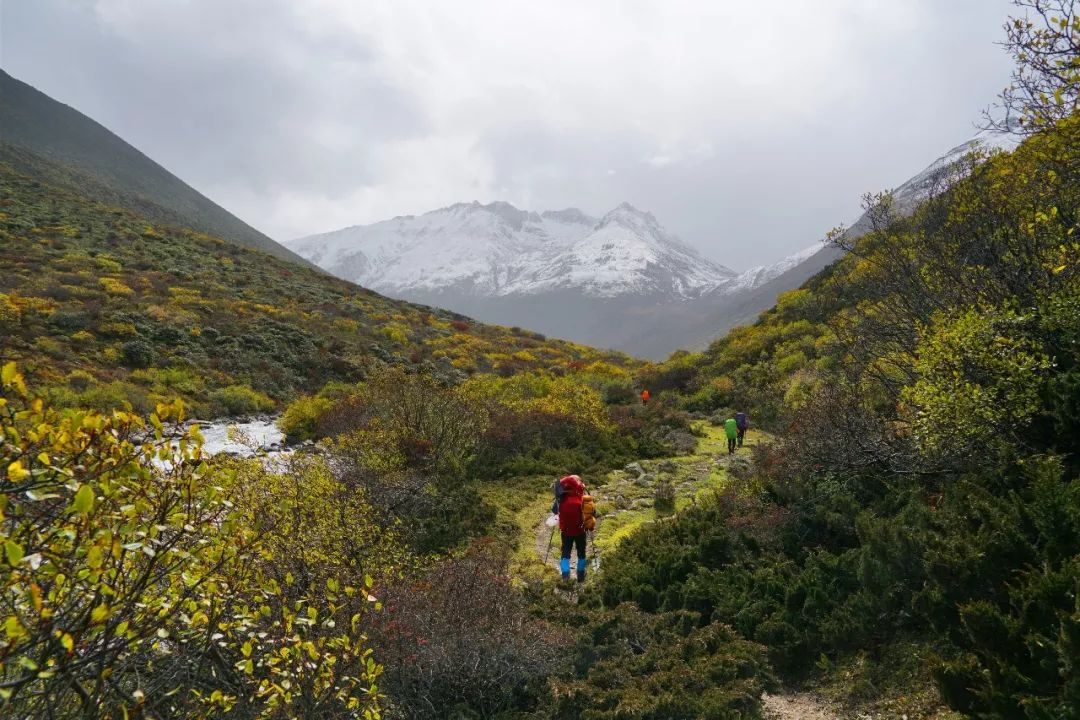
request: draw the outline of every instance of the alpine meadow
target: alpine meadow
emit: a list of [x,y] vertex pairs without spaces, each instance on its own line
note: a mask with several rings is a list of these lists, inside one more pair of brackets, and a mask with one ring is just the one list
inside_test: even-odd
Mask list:
[[[575,210],[528,214],[504,202],[461,204],[280,244],[212,201],[91,118],[0,72],[0,717],[17,719],[150,720],[378,720],[849,720],[1080,720],[1080,4],[1072,0],[1015,0],[999,41],[1012,66],[1012,80],[980,123],[1002,141],[968,144],[919,175],[918,191],[866,193],[857,227],[831,230],[821,247],[741,274],[711,260],[627,203],[600,218]],[[731,313],[702,344],[657,361],[535,332],[529,317],[569,324],[601,346],[633,335],[633,323],[683,336],[726,307]],[[491,325],[456,311],[387,297],[344,276],[389,293],[394,282],[439,287],[420,302],[467,297],[477,288],[517,288],[484,295]],[[602,315],[577,314],[589,284],[651,289],[636,301],[605,294]],[[203,431],[226,426],[236,452],[212,450]],[[775,291],[776,303],[743,326],[733,318]],[[276,429],[273,444],[247,434],[258,422]],[[681,316],[686,299],[718,302]],[[766,291],[738,301],[727,286]],[[332,246],[333,267],[317,267]]]

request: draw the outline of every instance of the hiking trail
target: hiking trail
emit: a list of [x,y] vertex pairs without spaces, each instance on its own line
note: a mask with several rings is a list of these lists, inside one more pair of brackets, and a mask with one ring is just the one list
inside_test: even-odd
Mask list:
[[[751,431],[743,448],[733,456],[727,455],[723,428],[704,423],[697,427],[703,434],[692,453],[669,458],[642,460],[630,463],[622,469],[610,472],[601,480],[582,478],[597,503],[597,527],[589,539],[590,571],[594,566],[593,558],[600,557],[640,527],[652,522],[661,522],[674,517],[676,512],[696,503],[702,495],[721,489],[727,482],[727,470],[733,463],[748,466],[752,446],[764,440],[764,433]],[[545,497],[546,507],[538,503],[539,521],[533,515],[532,538],[536,557],[542,562],[547,554],[547,566],[557,571],[560,552],[559,533],[546,525],[551,498],[550,491]],[[674,511],[658,512],[654,506],[657,484],[669,482],[675,494]]]
[[828,708],[812,695],[808,693],[797,693],[774,695],[766,693],[762,697],[765,720],[839,720],[840,716]]
[[[590,581],[595,579],[593,559],[612,549],[623,539],[645,525],[670,519],[679,511],[696,503],[701,497],[722,489],[728,483],[729,471],[749,468],[752,447],[768,440],[767,434],[754,430],[748,432],[744,445],[733,455],[728,455],[724,427],[703,423],[697,427],[703,434],[692,453],[670,458],[642,460],[628,464],[625,468],[608,473],[602,480],[583,478],[597,503],[597,528],[590,538],[587,553],[590,560]],[[553,529],[546,524],[552,498],[549,490],[522,511],[530,516],[534,566],[545,565],[543,573],[559,571],[560,539],[557,527]],[[801,692],[762,695],[766,720],[840,720],[840,716],[813,694]],[[670,482],[675,492],[675,512],[657,512],[655,506],[656,485],[662,481]],[[576,602],[576,591],[565,592],[566,599]]]

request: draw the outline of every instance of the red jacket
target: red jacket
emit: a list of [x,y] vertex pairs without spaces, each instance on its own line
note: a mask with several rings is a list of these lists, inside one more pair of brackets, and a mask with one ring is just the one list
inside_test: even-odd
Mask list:
[[569,536],[576,536],[584,533],[582,506],[582,499],[585,488],[579,477],[574,474],[560,479],[562,493],[558,508],[560,532]]

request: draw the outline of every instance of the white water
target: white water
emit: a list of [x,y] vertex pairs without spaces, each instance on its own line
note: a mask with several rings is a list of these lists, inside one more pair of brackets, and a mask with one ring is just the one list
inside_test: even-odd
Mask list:
[[243,457],[247,457],[281,450],[284,436],[276,425],[277,417],[270,417],[241,422],[218,421],[197,423],[204,438],[203,451],[207,456],[222,453],[228,453]]

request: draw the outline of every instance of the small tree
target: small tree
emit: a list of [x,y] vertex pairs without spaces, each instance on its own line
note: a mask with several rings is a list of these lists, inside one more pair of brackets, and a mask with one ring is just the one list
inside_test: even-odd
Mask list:
[[1003,44],[1016,63],[1011,84],[1000,94],[1000,105],[986,112],[987,127],[999,130],[1029,134],[1044,129],[1077,112],[1080,101],[1080,17],[1075,0],[1014,0],[1014,5],[1025,10],[1024,17],[1011,17],[1005,25],[1006,40]]

